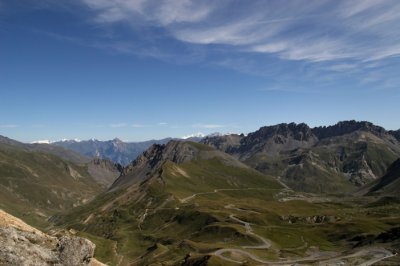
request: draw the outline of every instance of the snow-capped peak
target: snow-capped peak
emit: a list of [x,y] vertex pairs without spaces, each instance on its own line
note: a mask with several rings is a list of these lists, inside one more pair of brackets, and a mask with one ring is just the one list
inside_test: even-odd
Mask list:
[[66,138],[62,139],[61,138],[60,142],[81,142],[81,140],[76,138],[74,139],[64,139]]
[[227,134],[223,134],[219,132],[213,132],[215,133],[211,133],[206,136],[209,137],[217,137],[226,135]]
[[31,144],[50,144],[54,141],[46,140],[39,140],[31,142]]
[[198,132],[199,133],[194,133],[189,135],[183,136],[182,139],[186,139],[198,137],[196,138],[202,138],[206,136],[204,133]]

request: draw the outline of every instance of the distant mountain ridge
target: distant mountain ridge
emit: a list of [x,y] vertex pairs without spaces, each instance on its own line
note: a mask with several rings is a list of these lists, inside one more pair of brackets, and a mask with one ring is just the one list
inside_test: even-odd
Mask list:
[[[50,142],[51,146],[60,146],[69,149],[87,157],[94,158],[108,159],[123,166],[127,165],[134,160],[147,149],[154,144],[165,144],[172,140],[190,141],[197,142],[203,139],[203,134],[194,134],[181,139],[177,138],[166,138],[158,140],[152,140],[140,142],[125,142],[117,138],[112,140],[104,141],[93,139],[80,141],[74,140],[67,140],[54,142]],[[219,133],[214,133],[211,135],[215,136],[220,135]]]
[[71,162],[79,164],[84,163],[88,163],[91,159],[79,153],[67,148],[40,143],[36,143],[28,144],[17,141],[4,136],[0,136],[0,144],[4,144],[13,146],[28,151],[33,151],[49,153],[55,155]]
[[62,141],[51,143],[51,146],[58,146],[66,148],[88,157],[94,158],[109,159],[114,162],[123,165],[127,165],[149,147],[154,144],[164,144],[171,140],[171,138],[167,138],[159,140],[152,140],[141,142],[124,142],[116,137],[115,139],[107,141],[101,141],[94,139],[82,141],[69,140],[67,141]]
[[257,131],[250,133],[246,136],[234,134],[220,137],[206,137],[201,142],[231,154],[250,166],[264,173],[276,176],[293,189],[310,192],[324,192],[351,191],[353,186],[361,186],[383,175],[390,164],[400,156],[400,143],[397,137],[398,131],[387,131],[383,128],[366,121],[357,121],[352,120],[340,122],[332,126],[311,128],[303,123],[299,124],[293,123],[262,127]]

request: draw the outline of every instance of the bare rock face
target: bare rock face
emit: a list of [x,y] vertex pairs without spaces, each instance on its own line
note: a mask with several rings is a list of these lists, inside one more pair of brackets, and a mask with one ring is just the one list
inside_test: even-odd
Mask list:
[[91,265],[91,260],[93,256],[95,248],[95,244],[86,239],[80,237],[64,235],[54,236],[42,233],[38,230],[31,227],[20,220],[0,210],[0,265],[15,266],[29,266],[33,265],[38,266],[78,266]]
[[44,237],[31,232],[20,231],[12,227],[0,227],[0,265],[35,265],[39,266],[46,265],[62,265],[56,253],[51,249],[56,246],[57,240],[50,237]]
[[45,266],[49,265],[66,266],[80,266],[89,265],[91,259],[94,253],[95,245],[87,239],[73,236],[64,236],[60,238],[46,235],[41,235],[31,232],[21,231],[13,227],[6,227],[0,226],[0,265],[14,265],[22,266],[27,265]]
[[95,244],[86,239],[79,237],[64,236],[59,239],[57,244],[58,248],[60,263],[63,265],[87,265],[90,261],[93,256],[95,248]]
[[88,164],[88,171],[89,173],[93,178],[95,180],[100,184],[107,188],[119,177],[123,168],[120,164],[111,162],[110,160],[105,159],[95,158],[89,163]]
[[333,216],[319,215],[302,217],[294,216],[291,215],[287,216],[280,216],[281,221],[285,221],[291,224],[294,223],[303,223],[316,224],[329,223],[333,223],[337,221],[339,221],[342,219],[339,217]]

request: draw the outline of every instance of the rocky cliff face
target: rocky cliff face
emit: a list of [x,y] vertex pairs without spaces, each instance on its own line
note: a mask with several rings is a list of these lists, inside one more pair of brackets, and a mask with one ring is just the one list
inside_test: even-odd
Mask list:
[[45,234],[34,228],[26,224],[19,219],[12,216],[0,210],[0,265],[19,266],[31,265],[40,266],[46,266],[55,265],[64,266],[105,265],[93,259],[95,245],[88,240],[83,238],[59,233],[53,236]]
[[123,168],[120,164],[114,163],[109,160],[105,159],[95,158],[89,163],[88,164],[88,172],[93,178],[96,182],[103,185],[103,186],[108,188],[120,175],[123,169]]
[[240,146],[241,142],[241,141],[244,137],[244,135],[230,134],[232,135],[214,136],[205,137],[201,142],[202,143],[212,146],[220,150],[228,153],[232,153],[232,151]]
[[301,148],[305,148],[313,146],[319,139],[314,135],[309,127],[305,124],[299,124],[291,123],[289,124],[281,124],[274,126],[261,127],[258,131],[249,134],[240,141],[240,146],[231,150],[232,153],[238,155],[241,159],[246,159],[255,154],[261,152],[265,154],[273,156],[283,152]]

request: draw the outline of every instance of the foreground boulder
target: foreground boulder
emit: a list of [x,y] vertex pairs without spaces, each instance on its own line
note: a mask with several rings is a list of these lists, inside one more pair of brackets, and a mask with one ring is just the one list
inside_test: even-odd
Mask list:
[[93,259],[95,244],[84,238],[73,236],[57,234],[57,236],[52,236],[45,234],[34,228],[26,224],[20,220],[0,210],[0,265],[30,265],[43,266],[47,265],[68,266],[72,266],[95,265],[102,265]]

